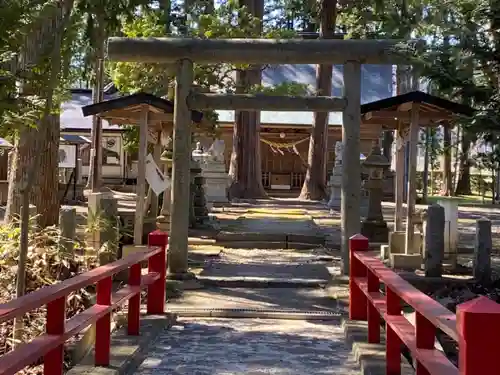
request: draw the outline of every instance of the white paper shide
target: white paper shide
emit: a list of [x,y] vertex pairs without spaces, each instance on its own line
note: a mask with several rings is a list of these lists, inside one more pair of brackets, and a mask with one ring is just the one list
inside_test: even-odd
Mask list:
[[146,158],[146,179],[151,188],[156,195],[160,194],[170,187],[170,180],[169,176],[165,176],[158,166],[155,162],[151,154],[148,154]]

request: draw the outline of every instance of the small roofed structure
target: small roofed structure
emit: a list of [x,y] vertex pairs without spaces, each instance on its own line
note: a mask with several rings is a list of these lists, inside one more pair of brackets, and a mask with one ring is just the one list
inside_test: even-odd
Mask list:
[[[135,212],[134,235],[134,245],[141,245],[142,243],[145,208],[146,184],[146,168],[147,145],[150,133],[154,136],[150,137],[158,142],[162,131],[170,132],[173,127],[173,122],[174,102],[146,93],[140,92],[137,93],[81,107],[84,117],[95,115],[107,121],[111,124],[120,125],[135,125],[140,127],[138,165],[137,187],[136,191],[137,197],[137,203]],[[202,112],[196,111],[191,111],[191,121],[199,124],[203,118]],[[97,147],[102,147],[101,143],[97,141]]]
[[[421,127],[429,127],[442,125],[448,126],[449,122],[459,117],[472,117],[476,110],[468,106],[419,91],[414,91],[361,105],[362,124],[381,125],[384,129],[396,129],[396,137],[395,216],[394,220],[396,232],[403,231],[403,199],[405,180],[405,147],[408,141],[408,158],[407,162],[408,182],[406,220],[405,247],[403,257],[398,257],[403,263],[395,265],[395,260],[393,266],[400,268],[412,268],[421,264],[420,248],[415,248],[414,233],[417,174],[417,147],[419,140],[419,131]],[[405,267],[407,261],[411,266]]]
[[401,126],[409,125],[411,121],[411,112],[414,103],[418,103],[419,107],[418,114],[419,123],[420,127],[432,126],[436,126],[452,120],[458,116],[465,116],[469,117],[473,115],[475,110],[471,107],[419,91],[413,91],[411,92],[372,102],[361,105],[362,123],[382,125],[385,129],[397,129]]

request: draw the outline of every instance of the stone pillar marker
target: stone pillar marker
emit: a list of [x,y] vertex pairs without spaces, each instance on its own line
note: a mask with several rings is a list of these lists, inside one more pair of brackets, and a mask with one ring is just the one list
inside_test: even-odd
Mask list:
[[473,264],[473,275],[476,280],[482,284],[486,285],[491,282],[491,260],[492,240],[491,221],[485,218],[483,218],[476,221],[476,234]]
[[442,206],[435,204],[428,206],[426,219],[424,225],[424,259],[425,277],[442,277],[442,267],[444,255],[445,210]]
[[454,268],[456,265],[457,258],[458,236],[458,204],[456,201],[448,200],[439,200],[438,204],[444,207],[445,213],[445,226],[444,253],[445,259],[448,259]]
[[73,256],[74,248],[74,241],[76,233],[76,208],[69,206],[61,206],[59,213],[59,224],[60,232],[59,245],[60,251],[64,252],[70,256]]
[[329,208],[339,209],[341,205],[341,197],[342,175],[342,169],[343,147],[342,142],[337,141],[335,145],[335,164],[332,171],[332,174],[328,183],[328,186],[330,190],[330,195],[328,205]]

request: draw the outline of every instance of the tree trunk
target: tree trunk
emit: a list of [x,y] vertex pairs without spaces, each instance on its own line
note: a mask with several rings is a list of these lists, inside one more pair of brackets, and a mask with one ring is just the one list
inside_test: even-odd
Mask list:
[[[36,92],[28,85],[24,84],[22,88],[24,94],[34,94],[46,99],[48,103],[37,128],[27,126],[20,130],[18,139],[16,140],[9,177],[9,184],[7,204],[5,217],[7,222],[20,215],[21,203],[21,190],[27,190],[22,186],[25,182],[31,168],[37,171],[33,179],[33,186],[29,188],[30,202],[37,206],[38,224],[43,227],[57,223],[59,207],[58,158],[60,129],[59,122],[59,115],[53,115],[52,94],[57,85],[57,81],[51,82],[44,92]],[[63,35],[65,28],[64,24],[69,23],[69,14],[63,19],[64,11],[71,12],[73,0],[60,1],[48,17],[42,21],[36,31],[28,37],[21,61],[23,66],[38,65],[43,59],[50,58],[50,67],[48,73],[52,80],[57,80],[61,71],[60,51],[62,39],[54,37]],[[52,50],[47,57],[47,44],[53,44]]]
[[[232,183],[229,189],[229,194],[230,198],[261,198],[266,196],[262,182],[261,160],[260,153],[260,112],[256,111],[235,111],[235,122],[233,132],[233,143],[229,173],[232,179]],[[251,85],[257,85],[261,83],[261,66],[252,66],[247,70],[237,72],[237,93],[245,92]],[[256,17],[262,20],[264,9],[264,0],[242,0],[241,5],[246,6],[249,12]]]
[[[307,170],[304,182],[300,195],[301,199],[319,200],[326,197],[326,178],[327,174],[326,167],[328,136],[328,121],[329,113],[325,112],[316,112],[314,115],[314,122],[311,131],[308,153],[308,161]],[[336,25],[337,5],[337,0],[322,0],[320,6],[320,38],[326,39],[330,39],[334,38]],[[317,95],[322,96],[330,96],[332,89],[332,73],[333,65],[318,65],[316,72]]]
[[459,157],[459,175],[456,186],[455,195],[471,195],[472,193],[471,185],[470,180],[470,175],[471,161],[469,157],[470,147],[472,142],[470,138],[464,130],[461,145],[461,151]]
[[443,127],[443,191],[443,195],[447,196],[451,196],[453,190],[452,171],[451,143],[451,128],[449,124],[445,124]]

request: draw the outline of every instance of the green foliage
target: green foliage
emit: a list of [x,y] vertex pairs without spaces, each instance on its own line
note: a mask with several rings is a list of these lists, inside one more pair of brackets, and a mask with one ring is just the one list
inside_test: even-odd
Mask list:
[[[237,0],[230,0],[223,3],[210,13],[203,13],[204,8],[195,6],[190,14],[191,20],[185,31],[188,35],[204,39],[217,38],[238,38],[261,37],[284,38],[292,37],[295,33],[290,30],[280,30],[269,27],[261,27],[262,21],[252,16],[245,7],[240,7]],[[162,64],[149,64],[118,62],[108,62],[107,67],[108,73],[114,83],[121,92],[128,93],[143,91],[160,96],[172,97],[173,79],[174,73],[171,66],[166,66]],[[235,74],[237,70],[247,69],[249,65],[239,65],[235,66],[221,63],[208,65],[194,64],[194,82],[203,91],[211,91],[231,93],[235,93]],[[121,30],[126,37],[160,37],[165,36],[165,18],[162,9],[143,7],[135,19],[124,21]],[[284,83],[273,89],[261,86],[248,89],[252,92],[283,93],[297,94],[305,92],[304,85],[293,83]],[[194,133],[216,134],[217,114],[213,111],[205,111],[203,123],[200,127],[193,129]],[[123,136],[126,149],[133,152],[137,149],[138,131],[134,126],[125,127],[125,131]],[[182,29],[169,27],[170,35],[177,36]]]

